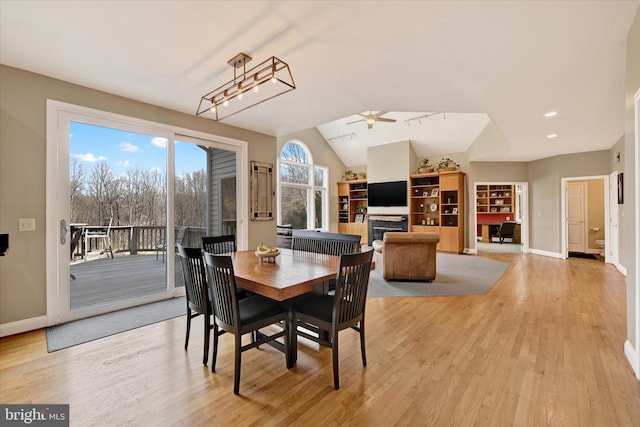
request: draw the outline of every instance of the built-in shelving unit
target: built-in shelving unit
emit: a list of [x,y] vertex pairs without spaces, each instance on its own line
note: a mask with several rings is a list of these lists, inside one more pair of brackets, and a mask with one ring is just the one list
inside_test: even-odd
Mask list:
[[476,185],[476,213],[489,214],[511,214],[515,213],[514,207],[515,205],[515,189],[513,185]]
[[362,242],[366,243],[368,240],[367,223],[368,193],[366,180],[351,180],[338,182],[338,232],[349,234],[357,234],[362,236]]
[[450,171],[448,172],[420,174],[411,175],[410,227],[410,231],[416,231],[435,232],[440,234],[440,241],[437,250],[460,253],[464,250],[464,173],[460,171]]

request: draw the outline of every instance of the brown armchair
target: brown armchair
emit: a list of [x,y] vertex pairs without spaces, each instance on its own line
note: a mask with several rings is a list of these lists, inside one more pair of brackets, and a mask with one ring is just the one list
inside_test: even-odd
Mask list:
[[382,241],[378,240],[373,242],[374,249],[377,253],[377,263],[385,280],[401,280],[432,281],[436,275],[436,246],[440,239],[439,234],[426,232],[386,232]]

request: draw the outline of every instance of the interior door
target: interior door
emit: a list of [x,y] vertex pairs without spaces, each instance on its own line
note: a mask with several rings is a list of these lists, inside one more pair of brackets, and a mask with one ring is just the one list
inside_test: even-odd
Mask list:
[[586,192],[586,183],[582,182],[572,182],[567,184],[566,192],[567,230],[568,252],[586,252],[586,226],[585,222],[586,202],[585,198]]

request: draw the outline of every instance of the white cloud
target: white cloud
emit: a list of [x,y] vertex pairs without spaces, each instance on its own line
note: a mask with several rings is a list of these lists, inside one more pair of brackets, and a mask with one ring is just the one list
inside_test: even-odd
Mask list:
[[130,167],[131,165],[128,159],[123,161],[119,161],[115,164],[118,166],[123,167]]
[[128,142],[124,142],[124,141],[120,143],[119,146],[122,151],[129,152],[137,152],[139,149],[139,147],[135,145]]
[[162,169],[157,167],[154,167],[149,170],[152,172],[156,172],[154,173],[162,174]]
[[161,137],[154,137],[151,141],[152,144],[160,148],[166,148],[167,142],[168,142],[167,138]]
[[83,154],[72,154],[71,157],[76,158],[82,161],[87,162],[95,162],[107,160],[107,158],[103,156],[99,156],[97,157],[95,156],[91,153],[87,153]]

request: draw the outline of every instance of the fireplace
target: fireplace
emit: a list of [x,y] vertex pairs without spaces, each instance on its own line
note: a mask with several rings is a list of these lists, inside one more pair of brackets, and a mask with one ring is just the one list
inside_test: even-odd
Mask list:
[[388,231],[399,232],[408,232],[408,221],[407,216],[401,215],[369,215],[367,220],[368,224],[368,245],[371,246],[374,240],[382,240],[384,233]]

